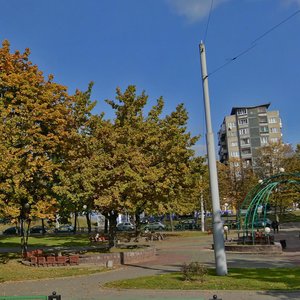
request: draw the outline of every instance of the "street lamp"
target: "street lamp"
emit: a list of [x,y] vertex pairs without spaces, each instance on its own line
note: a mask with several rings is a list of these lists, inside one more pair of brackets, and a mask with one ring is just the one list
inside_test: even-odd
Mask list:
[[224,227],[225,241],[229,240],[228,239],[228,235],[229,227],[225,225]]
[[217,275],[222,276],[227,275],[227,262],[226,258],[224,241],[222,224],[220,206],[219,192],[217,171],[216,162],[215,148],[214,143],[214,137],[212,127],[210,108],[210,104],[208,82],[208,75],[206,61],[205,47],[203,42],[201,41],[199,47],[201,62],[202,81],[203,89],[204,106],[205,110],[206,130],[206,139],[208,162],[209,173],[210,181],[210,188],[212,201],[213,217],[213,228],[214,250],[216,266],[216,271]]
[[270,244],[270,235],[269,237],[270,232],[270,228],[269,227],[265,227],[265,229],[264,230],[267,237],[268,244]]

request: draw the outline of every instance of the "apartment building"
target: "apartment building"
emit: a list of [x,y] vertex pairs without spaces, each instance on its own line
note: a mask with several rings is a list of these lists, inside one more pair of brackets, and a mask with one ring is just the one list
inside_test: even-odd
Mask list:
[[256,149],[271,143],[279,143],[282,139],[282,132],[281,130],[282,126],[278,111],[268,111],[270,103],[257,106],[233,107],[229,116],[225,116],[224,120],[218,133],[219,157],[220,162],[224,163],[228,163],[229,160],[237,160],[242,161],[244,166],[255,166]]

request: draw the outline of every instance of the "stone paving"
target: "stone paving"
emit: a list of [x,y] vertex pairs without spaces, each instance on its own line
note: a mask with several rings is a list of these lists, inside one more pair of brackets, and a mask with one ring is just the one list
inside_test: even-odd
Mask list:
[[[107,300],[120,299],[124,300],[145,299],[202,299],[207,300],[212,298],[215,293],[219,299],[226,300],[275,300],[300,299],[300,291],[296,292],[241,291],[222,291],[218,290],[212,291],[142,290],[123,290],[107,289],[102,286],[107,282],[122,279],[133,278],[169,272],[178,271],[183,262],[198,261],[209,266],[214,267],[214,253],[211,249],[212,237],[213,236],[209,235],[204,238],[174,238],[155,243],[157,250],[157,255],[154,261],[123,266],[117,269],[108,272],[79,277],[51,279],[34,281],[8,282],[0,284],[0,296],[9,295],[31,295],[50,294],[55,291],[62,296],[62,300],[95,300],[102,299]],[[300,228],[300,224],[295,224],[297,225],[288,227],[282,226],[280,232],[275,234],[275,239],[278,240],[286,239],[287,247],[282,254],[273,255],[236,253],[227,252],[226,254],[228,267],[246,267],[250,268],[271,267],[289,267],[300,266],[300,240],[299,236]]]

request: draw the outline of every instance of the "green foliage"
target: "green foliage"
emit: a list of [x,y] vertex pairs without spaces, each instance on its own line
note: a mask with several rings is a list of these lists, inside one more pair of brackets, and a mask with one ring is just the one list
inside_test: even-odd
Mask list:
[[208,271],[207,267],[203,265],[198,262],[192,262],[188,264],[185,263],[182,267],[182,271],[183,279],[189,281],[197,280],[198,281],[203,282],[204,280],[204,276],[207,275]]

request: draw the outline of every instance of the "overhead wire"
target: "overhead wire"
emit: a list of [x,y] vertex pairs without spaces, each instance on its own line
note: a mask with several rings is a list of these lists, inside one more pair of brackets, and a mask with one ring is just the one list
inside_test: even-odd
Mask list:
[[207,33],[208,33],[208,29],[210,21],[210,20],[212,13],[214,0],[211,0],[211,2],[209,14],[206,26],[204,37],[204,42],[206,41]]
[[300,10],[298,10],[280,22],[266,31],[251,42],[250,46],[234,57],[230,59],[226,62],[208,74],[208,77],[213,74],[217,72],[225,67],[229,64],[236,60],[240,57],[244,55],[250,51],[255,47],[257,46],[257,42],[262,39],[267,35],[277,28],[285,23],[294,17],[299,13],[300,13]]

